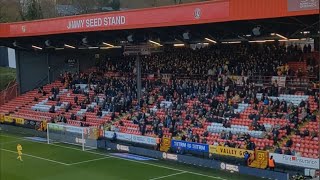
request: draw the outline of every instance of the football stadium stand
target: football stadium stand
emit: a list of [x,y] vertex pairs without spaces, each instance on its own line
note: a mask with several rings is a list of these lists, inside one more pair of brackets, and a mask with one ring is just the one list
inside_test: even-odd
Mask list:
[[[249,0],[245,2],[236,0],[218,0],[177,6],[76,16],[11,24],[0,24],[0,45],[16,49],[17,67],[17,83],[14,90],[20,89],[21,94],[15,98],[5,97],[6,93],[2,92],[0,98],[0,123],[10,127],[16,126],[37,132],[47,132],[48,123],[66,128],[59,135],[60,139],[70,129],[70,134],[82,131],[82,127],[91,127],[100,135],[90,137],[97,141],[97,147],[104,141],[103,148],[131,153],[130,148],[136,148],[133,154],[144,155],[152,149],[155,159],[157,153],[163,153],[160,158],[177,161],[181,159],[203,158],[213,164],[219,162],[217,169],[240,172],[251,172],[245,174],[260,176],[259,172],[264,172],[263,177],[272,178],[282,173],[273,171],[274,163],[285,171],[311,172],[319,169],[319,125],[320,121],[319,44],[319,31],[314,26],[319,22],[318,11],[320,2],[296,0],[300,5],[289,0]],[[84,143],[83,135],[93,132],[81,132],[82,139],[78,135],[75,144]],[[275,23],[284,24],[278,27]],[[75,141],[71,138],[65,141]],[[268,168],[272,171],[263,170]]]

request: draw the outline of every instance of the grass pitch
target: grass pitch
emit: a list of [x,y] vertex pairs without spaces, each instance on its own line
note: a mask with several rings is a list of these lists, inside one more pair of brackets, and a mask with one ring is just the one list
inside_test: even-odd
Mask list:
[[[80,147],[61,144],[55,144],[49,145],[45,143],[32,141],[18,136],[0,133],[0,180],[55,180],[59,179],[64,180],[155,180],[159,179],[168,180],[210,180],[214,179],[227,180],[245,180],[260,179],[255,177],[242,175],[235,173],[234,174],[222,171],[185,165],[174,163],[170,163],[160,160],[142,161],[130,160],[114,156],[105,151],[98,150],[82,151]],[[23,148],[23,162],[17,160],[16,146],[19,142]]]

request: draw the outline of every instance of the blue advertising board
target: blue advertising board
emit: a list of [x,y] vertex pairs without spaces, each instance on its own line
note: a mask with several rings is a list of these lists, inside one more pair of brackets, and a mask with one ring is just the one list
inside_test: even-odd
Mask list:
[[172,140],[171,143],[171,147],[175,148],[179,148],[180,147],[182,149],[192,151],[203,152],[208,153],[209,151],[209,145],[205,144],[195,143],[183,141],[176,140]]

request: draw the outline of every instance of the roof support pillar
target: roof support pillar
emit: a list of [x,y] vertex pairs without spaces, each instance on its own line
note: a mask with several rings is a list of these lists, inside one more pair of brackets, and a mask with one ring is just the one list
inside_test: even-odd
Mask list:
[[140,104],[141,96],[141,62],[140,57],[138,54],[136,57],[136,66],[137,82],[137,99],[139,104],[142,105]]

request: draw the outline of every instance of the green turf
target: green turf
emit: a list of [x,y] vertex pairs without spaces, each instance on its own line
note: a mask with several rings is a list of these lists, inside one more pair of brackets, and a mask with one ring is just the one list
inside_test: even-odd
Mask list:
[[[102,150],[96,151],[81,151],[79,147],[59,144],[51,145],[30,141],[17,136],[0,133],[0,179],[7,180],[55,180],[59,179],[64,180],[126,180],[149,180],[153,179],[176,180],[209,180],[213,179],[238,180],[259,179],[251,176],[246,176],[215,170],[162,161],[151,161],[145,162],[131,161],[111,156],[107,152]],[[19,142],[23,147],[23,162],[17,161],[16,146]]]
[[6,88],[9,83],[15,79],[16,75],[16,70],[12,68],[0,67],[0,91]]

